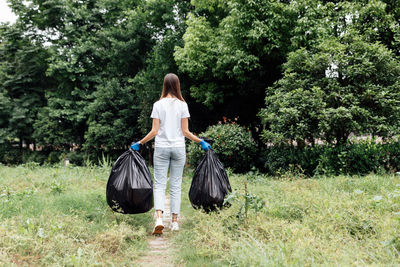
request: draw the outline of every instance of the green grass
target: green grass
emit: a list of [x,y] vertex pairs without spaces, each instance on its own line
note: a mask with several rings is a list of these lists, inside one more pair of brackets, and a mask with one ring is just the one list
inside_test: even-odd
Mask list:
[[[192,208],[188,199],[188,194],[192,173],[186,169],[182,192],[182,211],[185,219],[179,233],[170,235],[175,246],[174,255],[177,264],[183,266],[284,266],[288,265],[303,266],[325,265],[344,266],[399,266],[400,259],[400,177],[392,175],[371,175],[364,177],[352,177],[344,176],[313,179],[296,179],[288,175],[284,178],[276,179],[259,175],[240,175],[230,174],[231,185],[235,193],[230,199],[232,206],[217,213],[206,214]],[[105,201],[105,189],[110,167],[39,167],[34,164],[15,167],[0,166],[0,265],[31,266],[132,266],[147,250],[147,240],[153,225],[152,212],[139,215],[123,215],[112,212]],[[247,196],[244,191],[244,181],[247,181]]]
[[0,265],[40,265],[63,266],[85,266],[89,265],[112,266],[132,265],[134,261],[146,252],[148,235],[151,230],[152,222],[152,217],[150,213],[138,215],[125,215],[114,213],[107,205],[105,198],[105,188],[110,169],[95,167],[90,168],[76,167],[67,168],[63,167],[41,167],[28,165],[24,167],[10,167],[0,166]]
[[[391,266],[400,264],[400,177],[391,175],[371,175],[364,177],[352,177],[344,176],[313,179],[275,179],[254,175],[230,175],[231,186],[236,193],[232,206],[217,213],[207,214],[193,209],[190,205],[187,195],[191,179],[185,179],[183,185],[183,202],[182,206],[185,220],[181,230],[174,240],[176,246],[177,262],[183,262],[187,266],[310,266],[319,265],[350,266],[379,265]],[[243,181],[247,181],[248,192],[252,197],[247,197],[248,211],[245,217],[244,207],[246,203]],[[263,199],[266,205],[261,205]]]

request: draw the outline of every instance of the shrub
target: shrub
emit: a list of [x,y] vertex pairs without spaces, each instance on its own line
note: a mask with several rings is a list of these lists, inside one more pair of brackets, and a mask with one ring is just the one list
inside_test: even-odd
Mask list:
[[0,144],[0,162],[4,164],[13,164],[11,165],[23,163],[22,162],[23,152],[19,147],[14,146],[10,143],[9,142],[5,142]]
[[307,175],[312,175],[319,162],[318,160],[321,152],[318,146],[311,149],[307,147],[302,149],[293,146],[285,145],[280,145],[278,146],[273,146],[262,149],[260,153],[260,157],[264,163],[261,167],[263,172],[267,172],[268,174],[275,175],[280,173],[284,173],[292,169],[300,169]]
[[70,163],[79,166],[85,165],[85,163],[90,162],[95,164],[104,165],[103,161],[103,156],[107,158],[109,162],[114,162],[125,150],[110,150],[106,152],[99,150],[84,150],[86,151],[79,150],[73,151],[59,150],[55,150],[50,147],[43,147],[40,151],[35,151],[25,148],[22,149],[9,143],[2,143],[0,146],[0,164],[15,165],[34,162],[40,164],[57,164],[64,161],[67,157],[69,159]]
[[[199,135],[213,140],[212,149],[218,154],[219,158],[225,167],[230,167],[237,172],[244,172],[249,170],[254,164],[254,158],[256,151],[256,144],[251,135],[250,131],[243,127],[238,125],[234,122],[231,123],[219,124],[209,127],[205,132]],[[188,145],[188,161],[190,165],[195,166],[199,163],[204,154],[199,145],[193,142]]]
[[262,150],[261,157],[264,162],[263,167],[263,171],[273,175],[289,171],[292,166],[295,166],[309,176],[316,175],[358,174],[363,175],[373,172],[387,171],[392,172],[400,169],[400,144],[397,140],[383,144],[377,143],[375,139],[370,139],[353,143],[348,143],[340,145],[318,145],[311,147],[298,148],[290,145],[271,146]]
[[80,166],[84,165],[84,163],[88,158],[89,156],[83,152],[79,151],[72,151],[63,156],[65,161],[65,158],[68,158],[70,162],[71,163],[75,165]]
[[49,152],[45,151],[32,151],[28,150],[23,154],[22,161],[23,163],[27,163],[34,162],[40,164],[48,163],[47,162]]

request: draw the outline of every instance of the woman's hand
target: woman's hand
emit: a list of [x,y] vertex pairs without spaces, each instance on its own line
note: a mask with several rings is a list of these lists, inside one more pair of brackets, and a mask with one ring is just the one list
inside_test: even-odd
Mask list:
[[132,149],[136,151],[139,151],[140,149],[140,142],[137,142],[135,143],[130,146],[131,148]]
[[207,142],[202,139],[201,139],[200,143],[198,144],[200,144],[202,149],[206,151],[208,151],[211,147],[211,145]]

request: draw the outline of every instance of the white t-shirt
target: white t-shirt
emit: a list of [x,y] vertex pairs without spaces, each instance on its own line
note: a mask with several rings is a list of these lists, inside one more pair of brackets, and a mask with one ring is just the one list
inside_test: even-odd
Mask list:
[[153,104],[153,109],[151,114],[151,118],[155,118],[160,119],[160,125],[157,136],[155,138],[155,147],[185,147],[185,138],[183,135],[181,125],[181,119],[190,117],[187,103],[176,98],[163,98]]

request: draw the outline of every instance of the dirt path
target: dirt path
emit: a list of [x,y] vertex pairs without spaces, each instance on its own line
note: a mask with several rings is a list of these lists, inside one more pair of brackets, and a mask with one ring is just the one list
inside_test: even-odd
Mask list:
[[159,236],[155,236],[151,235],[149,238],[149,250],[147,254],[138,261],[138,265],[145,267],[150,266],[148,267],[155,266],[177,266],[173,264],[174,258],[172,254],[172,245],[170,241],[172,234],[170,230],[171,217],[170,216],[170,199],[168,194],[166,198],[165,208],[163,222],[165,227],[163,231],[163,235]]

